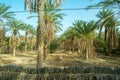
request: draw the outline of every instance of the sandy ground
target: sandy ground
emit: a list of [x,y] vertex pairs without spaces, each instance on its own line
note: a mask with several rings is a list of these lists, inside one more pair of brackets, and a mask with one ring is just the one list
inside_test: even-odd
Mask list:
[[[83,65],[103,65],[116,66],[120,66],[120,58],[119,56],[115,56],[109,57],[111,56],[105,56],[99,55],[96,59],[92,60],[85,60],[77,56],[79,55],[75,54],[50,54],[46,59],[44,62],[44,66],[53,67],[61,67],[68,66]],[[16,56],[12,56],[12,54],[0,54],[0,65],[7,65],[11,64],[14,65],[18,65],[26,67],[35,67],[36,65],[36,59],[37,55],[35,54],[27,53],[29,54],[25,54],[21,53],[23,54],[17,54]]]
[[27,54],[19,54],[15,56],[13,56],[10,54],[0,54],[0,65],[9,65],[10,64],[14,65],[18,65],[26,67],[34,67],[36,63],[36,55],[31,54],[33,55]]

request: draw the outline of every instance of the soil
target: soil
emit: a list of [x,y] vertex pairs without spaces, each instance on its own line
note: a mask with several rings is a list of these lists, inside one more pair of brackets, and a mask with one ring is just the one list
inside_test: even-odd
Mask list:
[[[63,67],[68,66],[83,65],[93,65],[108,66],[120,66],[120,56],[113,55],[111,56],[106,56],[102,54],[97,54],[97,57],[94,59],[92,59],[86,60],[78,56],[78,54],[70,54],[60,53],[58,54],[49,54],[46,59],[45,59],[43,63],[45,67]],[[35,52],[30,52],[27,54],[22,53],[18,53],[16,56],[12,56],[12,54],[0,54],[0,65],[4,65],[2,66],[11,64],[14,65],[19,65],[25,67],[34,67],[36,66],[37,54],[36,56]]]

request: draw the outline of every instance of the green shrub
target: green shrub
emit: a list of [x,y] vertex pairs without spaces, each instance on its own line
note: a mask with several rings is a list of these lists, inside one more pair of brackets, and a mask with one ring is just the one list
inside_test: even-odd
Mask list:
[[17,49],[20,49],[18,50],[23,51],[25,46],[25,42],[23,41],[24,42],[20,42],[19,46],[17,46]]
[[59,45],[57,41],[55,40],[53,40],[50,44],[50,53],[52,53],[58,49],[59,47]]

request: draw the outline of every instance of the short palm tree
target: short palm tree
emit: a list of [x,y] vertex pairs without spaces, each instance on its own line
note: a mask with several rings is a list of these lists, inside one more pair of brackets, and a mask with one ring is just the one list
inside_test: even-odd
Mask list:
[[17,34],[19,34],[19,31],[23,25],[23,22],[20,20],[15,19],[11,19],[9,20],[8,20],[6,24],[7,24],[8,27],[9,25],[9,30],[13,31],[12,32],[13,42],[12,40],[13,44],[13,56],[17,55],[16,54],[16,46]]
[[73,50],[78,48],[78,52],[81,57],[81,55],[83,56],[87,59],[90,58],[94,58],[94,54],[93,41],[95,37],[95,33],[96,23],[93,21],[87,22],[80,20],[75,21],[73,22],[71,27],[63,34],[62,39],[65,41],[69,42],[70,45],[67,45],[69,44],[65,42],[64,44],[69,48],[66,49],[71,49]]
[[76,21],[72,24],[73,28],[72,26],[73,30],[78,34],[76,35],[80,40],[79,44],[80,50],[79,48],[79,53],[84,53],[86,59],[90,58],[90,57],[94,58],[94,54],[93,50],[94,52],[93,43],[93,39],[95,38],[95,34],[93,33],[95,33],[96,23],[93,21],[87,22],[81,21],[77,20],[79,21]]
[[34,29],[32,25],[28,24],[25,24],[25,22],[23,27],[22,25],[22,30],[26,31],[25,32],[25,53],[27,53],[27,51],[28,45],[27,47],[28,43],[28,35],[31,34]]
[[61,38],[60,38],[62,43],[62,47],[63,47],[65,51],[70,51],[74,52],[76,48],[77,49],[79,47],[78,42],[79,44],[79,38],[76,36],[78,35],[74,29],[70,27],[71,28],[69,28],[62,34]]

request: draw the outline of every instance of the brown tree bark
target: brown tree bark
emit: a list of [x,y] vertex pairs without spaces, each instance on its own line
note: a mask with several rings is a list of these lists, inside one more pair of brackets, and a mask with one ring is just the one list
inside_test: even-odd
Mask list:
[[38,5],[38,22],[37,35],[37,68],[42,68],[43,66],[43,52],[44,42],[43,39],[44,41],[43,37],[44,31],[44,27],[45,25],[43,15],[45,14],[43,14],[44,0],[39,0]]

